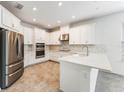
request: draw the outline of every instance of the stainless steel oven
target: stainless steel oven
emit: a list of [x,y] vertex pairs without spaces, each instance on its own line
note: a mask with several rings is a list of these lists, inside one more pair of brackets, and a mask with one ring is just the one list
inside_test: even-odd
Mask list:
[[36,43],[36,58],[40,58],[45,57],[45,43]]

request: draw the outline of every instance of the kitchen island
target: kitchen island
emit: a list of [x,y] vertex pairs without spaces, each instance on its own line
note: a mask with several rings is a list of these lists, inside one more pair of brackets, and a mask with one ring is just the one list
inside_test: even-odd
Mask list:
[[70,92],[74,91],[76,92],[80,92],[87,91],[85,92],[91,91],[89,92],[94,92],[95,90],[96,83],[99,70],[108,71],[112,71],[112,70],[109,60],[108,60],[106,55],[104,54],[98,54],[92,53],[88,56],[86,56],[82,54],[76,54],[64,57],[59,58],[60,64],[60,89],[66,92]]

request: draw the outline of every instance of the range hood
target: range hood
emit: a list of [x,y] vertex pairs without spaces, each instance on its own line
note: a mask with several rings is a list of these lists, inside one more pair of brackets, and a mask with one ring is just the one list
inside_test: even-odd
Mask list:
[[61,34],[59,38],[60,41],[69,41],[69,34]]

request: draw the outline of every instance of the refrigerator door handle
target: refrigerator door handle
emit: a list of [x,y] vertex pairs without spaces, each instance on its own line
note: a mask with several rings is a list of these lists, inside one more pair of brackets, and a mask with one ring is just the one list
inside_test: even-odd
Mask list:
[[19,35],[18,37],[18,48],[19,54],[18,52],[19,59],[21,56],[21,39]]
[[19,46],[18,41],[19,43],[18,38],[16,38],[16,53],[18,58],[19,51],[18,46]]

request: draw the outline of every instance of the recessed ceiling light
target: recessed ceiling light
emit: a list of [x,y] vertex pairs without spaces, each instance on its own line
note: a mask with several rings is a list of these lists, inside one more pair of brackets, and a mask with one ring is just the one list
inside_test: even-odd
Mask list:
[[56,22],[60,24],[62,22],[59,20]]
[[96,10],[99,10],[99,7],[96,7]]
[[77,16],[72,16],[73,19],[77,18],[75,17]]
[[36,20],[34,17],[33,19],[34,23]]
[[58,6],[62,6],[62,4],[64,3],[60,2],[59,1]]
[[38,9],[35,7],[33,7],[33,11],[36,11]]
[[51,27],[50,23],[49,25],[48,23],[48,27]]

